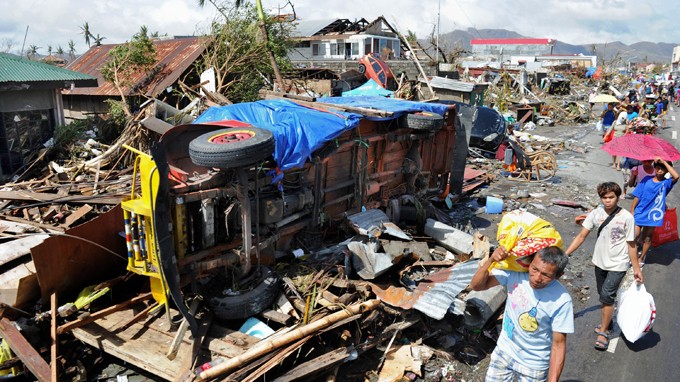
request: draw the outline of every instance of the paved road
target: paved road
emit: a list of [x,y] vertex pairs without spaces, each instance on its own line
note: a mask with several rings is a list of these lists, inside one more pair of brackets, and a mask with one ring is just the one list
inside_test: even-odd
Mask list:
[[[600,314],[599,304],[593,282],[591,286],[591,298],[586,302],[586,306],[575,311],[576,333],[568,337],[568,353],[562,381],[636,381],[680,381],[680,362],[677,361],[678,343],[680,339],[680,268],[680,240],[676,242],[652,249],[647,258],[647,264],[643,270],[646,288],[654,296],[658,313],[657,319],[651,332],[637,342],[632,344],[619,337],[613,339],[607,352],[600,352],[593,348],[595,337],[593,327],[599,320]],[[597,149],[587,153],[584,161],[564,156],[559,161],[565,166],[559,170],[565,176],[574,176],[594,190],[595,185],[604,180],[621,181],[621,174],[607,166],[610,161],[606,153]],[[680,108],[669,111],[668,128],[658,133],[661,137],[670,141],[680,148],[677,136],[680,129]],[[680,206],[680,190],[676,189],[668,196],[668,206]],[[599,136],[593,130],[580,139],[598,147]],[[592,249],[595,239],[589,238],[582,248]],[[624,201],[624,207],[630,207],[630,201]],[[567,245],[571,238],[567,238]]]

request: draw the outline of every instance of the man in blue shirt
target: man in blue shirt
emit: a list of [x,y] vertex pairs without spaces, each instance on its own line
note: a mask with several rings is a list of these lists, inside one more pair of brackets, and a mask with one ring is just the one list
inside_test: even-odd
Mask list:
[[499,336],[496,348],[492,354],[486,377],[486,382],[511,381],[516,377],[521,381],[544,381],[557,382],[562,372],[566,355],[566,334],[574,332],[573,303],[566,289],[557,280],[562,274],[569,260],[558,247],[549,247],[539,250],[531,261],[528,272],[518,272],[496,269],[490,271],[493,263],[504,260],[509,253],[500,245],[490,257],[483,261],[470,284],[473,290],[484,290],[497,285],[504,285],[508,292],[503,321],[503,328]]

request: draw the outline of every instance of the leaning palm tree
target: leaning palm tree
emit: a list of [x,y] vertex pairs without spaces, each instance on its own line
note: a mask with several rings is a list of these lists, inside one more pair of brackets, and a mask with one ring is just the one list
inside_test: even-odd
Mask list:
[[93,37],[92,33],[90,31],[88,22],[85,22],[83,26],[80,27],[81,31],[81,34],[84,36],[87,46],[90,47],[90,41],[91,43],[90,37]]
[[[280,90],[284,89],[283,79],[281,74],[273,52],[270,46],[265,15],[263,9],[261,0],[255,0],[258,17],[258,23],[262,36],[276,80]],[[235,7],[240,7],[244,0],[235,0]],[[197,0],[200,7],[204,6],[206,0]],[[215,4],[215,0],[208,0],[214,5],[219,9]]]

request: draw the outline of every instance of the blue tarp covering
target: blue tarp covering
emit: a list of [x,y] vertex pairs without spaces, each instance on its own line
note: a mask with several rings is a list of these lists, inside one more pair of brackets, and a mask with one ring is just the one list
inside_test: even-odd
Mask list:
[[369,79],[368,81],[359,87],[342,93],[342,97],[367,96],[380,96],[389,97],[393,96],[393,92],[385,89],[372,79]]
[[359,97],[329,97],[319,98],[317,102],[382,110],[394,112],[394,116],[388,118],[366,117],[359,114],[336,111],[330,112],[304,107],[287,100],[268,100],[215,107],[211,107],[192,123],[196,124],[227,120],[236,120],[269,130],[273,133],[276,143],[274,157],[280,169],[285,170],[302,166],[315,150],[319,149],[326,142],[357,126],[361,118],[373,120],[386,120],[396,118],[408,112],[427,111],[443,115],[448,109],[449,105],[408,101],[379,97],[357,96]]
[[256,102],[244,103],[210,108],[195,120],[195,124],[226,120],[236,120],[248,123],[256,127],[267,129],[273,133],[276,143],[274,157],[280,169],[285,170],[297,167],[302,167],[313,151],[319,148],[326,142],[357,126],[362,116],[357,114],[340,112],[325,112],[301,106],[286,100],[266,100]]
[[318,102],[379,110],[388,111],[395,113],[393,117],[388,118],[370,117],[365,118],[378,121],[396,118],[404,114],[411,112],[426,111],[438,114],[443,116],[450,106],[443,104],[419,102],[394,99],[382,97],[360,96],[356,97],[325,97],[316,99]]

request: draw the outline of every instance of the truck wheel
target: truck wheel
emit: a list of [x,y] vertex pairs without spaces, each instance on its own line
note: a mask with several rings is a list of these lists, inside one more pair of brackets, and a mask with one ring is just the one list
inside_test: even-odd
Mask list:
[[428,130],[435,131],[440,129],[444,125],[444,120],[442,116],[434,113],[426,112],[419,112],[415,113],[409,113],[402,117],[402,121],[401,126],[417,130]]
[[237,128],[222,129],[204,134],[191,141],[189,145],[189,155],[194,164],[207,167],[224,168],[233,168],[253,164],[268,157],[274,152],[275,144],[273,135],[269,130],[253,127]]
[[215,315],[219,318],[225,320],[231,320],[244,319],[250,317],[259,313],[270,307],[279,293],[279,279],[278,275],[271,267],[261,266],[257,271],[261,274],[254,283],[254,288],[248,291],[244,291],[237,295],[217,296],[213,296],[208,299],[208,304]]

